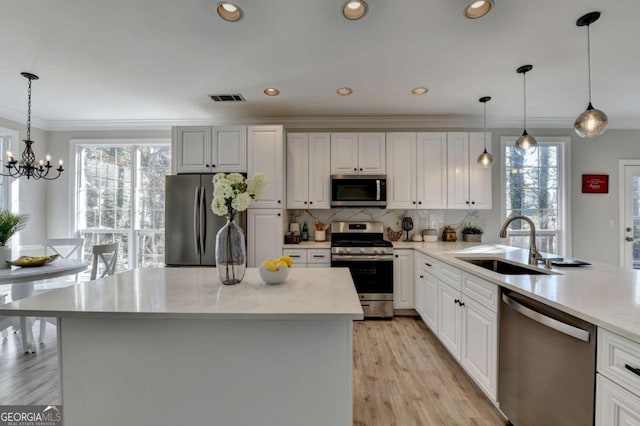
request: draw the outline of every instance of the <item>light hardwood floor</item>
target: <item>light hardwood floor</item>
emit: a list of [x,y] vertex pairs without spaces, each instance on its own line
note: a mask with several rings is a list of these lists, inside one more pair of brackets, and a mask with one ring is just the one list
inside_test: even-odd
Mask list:
[[492,405],[452,358],[447,351],[419,319],[408,317],[396,317],[391,321],[364,321],[354,322],[354,425],[378,426],[447,425],[505,425],[505,421],[496,408]]
[[[419,319],[405,317],[397,317],[390,321],[358,321],[354,323],[354,425],[359,426],[496,425],[505,425],[504,421],[498,412],[474,385],[435,337]],[[22,354],[20,335],[10,332],[8,339],[2,341],[0,348],[0,405],[17,404],[59,404],[56,338],[55,328],[49,325],[46,343],[39,345],[37,354]],[[38,329],[34,327],[36,337]]]

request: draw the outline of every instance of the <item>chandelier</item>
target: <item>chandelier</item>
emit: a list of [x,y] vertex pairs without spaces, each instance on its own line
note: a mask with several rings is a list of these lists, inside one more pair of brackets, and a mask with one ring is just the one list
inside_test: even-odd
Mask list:
[[28,179],[32,179],[36,180],[40,179],[53,180],[59,177],[64,170],[62,160],[59,161],[56,176],[49,177],[49,172],[53,167],[51,164],[51,156],[47,154],[44,160],[40,160],[36,163],[36,158],[32,148],[33,142],[30,137],[31,117],[31,89],[32,81],[40,78],[36,75],[22,71],[21,75],[28,80],[28,106],[27,129],[27,137],[23,141],[26,145],[19,161],[15,159],[11,152],[7,150],[7,162],[5,165],[8,171],[7,173],[0,173],[0,175],[16,178],[24,176]]

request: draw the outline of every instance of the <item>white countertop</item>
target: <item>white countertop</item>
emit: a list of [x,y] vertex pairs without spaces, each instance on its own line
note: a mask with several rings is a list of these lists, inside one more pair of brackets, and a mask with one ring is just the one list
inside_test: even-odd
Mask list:
[[331,242],[329,241],[315,242],[317,241],[304,241],[298,244],[283,244],[283,249],[331,249]]
[[0,315],[15,316],[56,316],[132,318],[187,319],[254,319],[277,320],[304,319],[363,319],[363,312],[348,268],[291,269],[287,282],[277,285],[266,285],[260,280],[257,268],[248,268],[244,280],[237,285],[225,286],[219,283],[214,268],[146,268],[128,271],[95,281],[82,283],[0,306]]
[[[402,243],[395,248],[412,248],[511,290],[515,291],[590,322],[598,326],[640,343],[640,271],[594,262],[591,266],[571,267],[553,267],[551,275],[503,275],[466,262],[457,258],[464,257],[494,257],[527,265],[528,261],[528,250],[492,244],[454,243],[439,242],[435,243]],[[547,272],[543,266],[526,265]]]

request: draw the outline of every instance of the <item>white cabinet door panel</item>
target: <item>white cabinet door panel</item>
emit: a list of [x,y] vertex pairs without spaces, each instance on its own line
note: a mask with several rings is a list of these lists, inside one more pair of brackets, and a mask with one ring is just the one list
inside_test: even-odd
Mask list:
[[460,357],[462,365],[483,390],[495,401],[497,397],[497,347],[498,317],[497,313],[492,311],[468,297],[463,299],[462,320],[461,353]]
[[212,171],[210,167],[212,154],[211,150],[212,132],[212,128],[208,126],[191,126],[187,127],[177,127],[174,134],[175,142],[174,146],[176,151],[177,161],[177,173],[207,173]]
[[307,133],[289,133],[287,136],[287,175],[286,179],[287,183],[287,208],[294,209],[304,209],[308,208],[309,170],[309,137]]
[[468,133],[454,132],[447,133],[447,152],[448,180],[447,178],[448,189],[447,204],[449,209],[469,209],[469,160]]
[[413,250],[394,250],[394,308],[397,309],[409,309],[414,308],[414,264],[413,259],[414,257]]
[[386,134],[387,189],[387,209],[409,209],[416,208],[416,163],[415,159],[416,145],[416,134],[411,132],[395,132]]
[[451,353],[456,359],[460,360],[460,344],[461,340],[460,333],[461,309],[456,300],[460,299],[460,291],[450,286],[442,281],[438,281],[438,306],[439,310],[438,327],[438,336],[442,343]]
[[224,127],[214,128],[213,142],[212,147],[211,172],[236,172],[241,173],[247,171],[247,155],[246,126],[237,126],[233,127]]
[[282,251],[283,229],[284,228],[283,221],[282,210],[278,209],[249,209],[247,216],[248,227],[247,234],[248,267],[257,267],[267,258],[273,259],[279,257]]
[[422,294],[423,298],[422,302],[423,310],[422,315],[423,320],[432,331],[437,335],[438,331],[438,280],[436,276],[423,270],[424,279],[423,280],[424,288]]
[[[484,134],[481,132],[469,133],[469,194],[470,208],[475,209],[491,209],[492,205],[492,196],[491,192],[492,184],[491,180],[492,176],[491,174],[492,168],[485,168],[477,162],[477,158],[484,150]],[[491,141],[491,133],[487,133],[487,144],[490,149]]]
[[447,137],[446,133],[418,133],[416,145],[416,196],[419,209],[438,209],[447,208]]
[[258,173],[264,173],[269,180],[269,184],[265,186],[256,202],[251,205],[251,208],[284,208],[284,158],[283,130],[282,126],[249,126],[248,131],[248,176],[252,176]]
[[640,397],[630,392],[599,374],[596,374],[596,415],[595,426],[640,426]]
[[308,171],[308,200],[310,209],[330,209],[330,199],[331,195],[330,191],[331,159],[331,141],[329,133],[310,133],[308,147],[309,164]]
[[348,174],[357,174],[358,166],[358,133],[331,133],[331,174],[337,175]]
[[386,174],[386,154],[385,133],[358,133],[358,174],[381,175]]

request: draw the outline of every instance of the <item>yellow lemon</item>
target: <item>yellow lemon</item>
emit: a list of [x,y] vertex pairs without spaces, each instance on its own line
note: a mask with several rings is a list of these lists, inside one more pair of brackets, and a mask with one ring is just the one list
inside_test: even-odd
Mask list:
[[287,267],[291,267],[293,263],[293,261],[291,257],[284,255],[286,256],[282,256],[277,260],[280,262],[285,262]]
[[270,259],[266,259],[266,260],[262,262],[261,266],[270,267],[275,267],[276,265],[276,263]]
[[279,268],[277,267],[269,267],[266,269],[270,272],[278,272],[279,270]]
[[287,267],[288,269],[289,265],[288,262],[287,262],[283,260],[278,260],[276,264],[277,267]]

